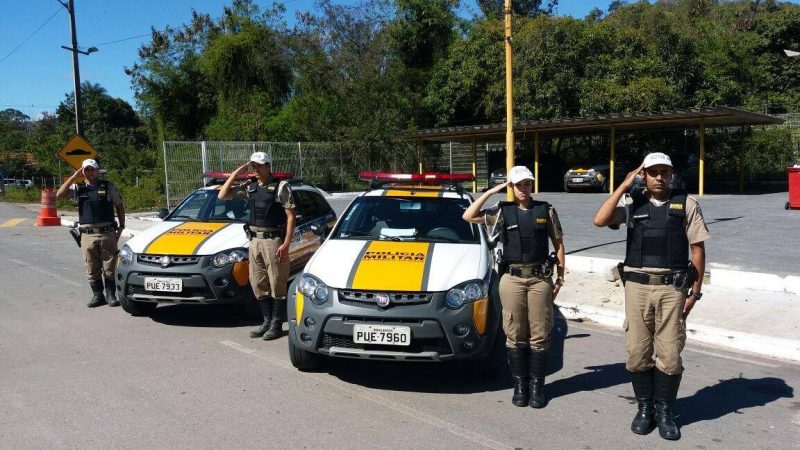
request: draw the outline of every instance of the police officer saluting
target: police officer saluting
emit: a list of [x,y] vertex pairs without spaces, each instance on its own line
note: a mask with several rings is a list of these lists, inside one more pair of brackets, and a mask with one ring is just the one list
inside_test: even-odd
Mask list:
[[[705,267],[705,241],[710,237],[698,203],[684,191],[670,189],[670,182],[673,175],[671,159],[663,153],[650,153],[644,160],[643,164],[629,174],[612,195],[607,198],[595,215],[594,222],[595,226],[616,228],[624,222],[627,227],[627,252],[621,274],[625,289],[625,332],[628,357],[625,367],[631,374],[634,393],[638,404],[638,411],[631,425],[632,432],[639,434],[649,434],[657,425],[661,437],[670,440],[680,439],[680,431],[674,421],[672,407],[676,399],[684,368],[680,354],[686,342],[685,319],[701,296],[702,275]],[[641,174],[646,184],[646,191],[627,193],[633,185],[637,174]]]
[[[94,159],[87,159],[82,162],[82,168],[78,170],[61,185],[56,194],[57,198],[67,198],[71,190],[78,202],[79,218],[80,244],[85,263],[86,273],[93,293],[92,300],[86,305],[91,308],[103,305],[107,302],[109,306],[120,306],[116,296],[116,286],[114,278],[115,260],[118,240],[125,226],[125,215],[122,197],[114,185],[108,181],[99,179],[99,165]],[[85,182],[75,184],[74,189],[70,189],[79,175],[85,176]],[[114,212],[119,224],[115,221]],[[105,296],[103,285],[105,281]]]
[[[502,261],[498,261],[498,268],[501,274],[499,290],[508,358],[514,384],[512,403],[517,406],[545,407],[548,402],[543,392],[551,331],[553,324],[553,302],[564,281],[565,255],[562,230],[556,211],[550,204],[531,199],[534,176],[525,166],[515,166],[509,172],[509,184],[499,185],[489,190],[468,207],[462,218],[470,223],[485,223],[492,234],[497,233],[502,244]],[[514,200],[510,202],[502,201],[488,209],[480,210],[490,196],[510,186],[513,190]],[[552,282],[552,262],[548,258],[549,238],[555,249],[557,264],[557,280]]]
[[218,198],[228,200],[233,198],[231,187],[233,183],[250,165],[257,175],[256,179],[249,181],[246,185],[250,214],[248,226],[244,227],[250,238],[249,251],[249,278],[264,319],[262,325],[257,329],[250,332],[250,338],[262,337],[266,340],[276,339],[282,335],[283,318],[286,312],[287,285],[290,266],[289,261],[289,248],[295,225],[295,207],[290,186],[287,182],[274,180],[271,171],[271,164],[265,152],[256,152],[251,155],[250,163],[242,165],[231,174],[220,190]]

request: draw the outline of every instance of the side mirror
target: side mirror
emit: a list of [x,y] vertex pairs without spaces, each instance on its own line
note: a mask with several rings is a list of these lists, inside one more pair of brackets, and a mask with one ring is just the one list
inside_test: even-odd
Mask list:
[[315,224],[310,226],[311,232],[319,236],[321,236],[325,234],[326,227],[323,227],[317,224]]
[[164,207],[157,209],[158,216],[160,219],[164,219],[169,213],[169,210],[166,208],[162,208]]

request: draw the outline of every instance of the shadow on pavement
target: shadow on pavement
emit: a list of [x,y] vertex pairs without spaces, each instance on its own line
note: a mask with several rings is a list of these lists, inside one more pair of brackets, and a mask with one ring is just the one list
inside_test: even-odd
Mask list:
[[771,377],[752,379],[745,378],[741,377],[724,380],[720,380],[716,385],[704,387],[691,396],[678,399],[676,407],[677,421],[680,426],[688,425],[697,422],[716,419],[732,413],[737,414],[743,414],[742,409],[765,405],[781,398],[793,398],[793,388],[787,384],[783,379]]
[[569,395],[580,392],[591,391],[602,389],[630,382],[630,376],[625,369],[625,363],[616,363],[598,366],[589,366],[584,368],[590,371],[567,378],[557,380],[551,383],[546,386],[546,392],[551,399]]
[[150,316],[152,320],[166,325],[196,327],[210,327],[223,328],[252,326],[257,327],[261,322],[257,316],[248,311],[245,307],[238,305],[159,305]]

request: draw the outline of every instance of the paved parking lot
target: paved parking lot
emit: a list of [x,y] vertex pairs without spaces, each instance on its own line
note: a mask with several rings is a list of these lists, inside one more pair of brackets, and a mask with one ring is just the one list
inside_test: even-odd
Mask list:
[[[787,198],[786,192],[755,195],[708,195],[697,198],[712,236],[706,247],[709,268],[713,268],[770,273],[781,276],[800,275],[800,211],[783,209]],[[568,255],[575,255],[622,259],[624,255],[626,234],[624,227],[616,231],[605,228],[597,228],[592,223],[593,215],[607,195],[600,193],[544,193],[533,196],[537,199],[547,201],[554,205],[559,214],[565,234],[564,240]],[[339,215],[346,208],[353,196],[337,196],[329,201]],[[486,205],[491,205],[505,197],[496,194]]]

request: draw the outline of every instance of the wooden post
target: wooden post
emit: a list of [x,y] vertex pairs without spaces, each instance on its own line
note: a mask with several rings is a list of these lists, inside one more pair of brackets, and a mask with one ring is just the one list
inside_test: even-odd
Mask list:
[[539,193],[539,173],[540,141],[539,132],[537,131],[534,136],[534,189],[534,193]]
[[472,181],[473,190],[472,188],[473,193],[477,193],[477,158],[476,139],[477,138],[473,137],[472,142],[472,166],[473,182]]
[[[510,180],[510,170],[514,166],[515,158],[513,123],[512,67],[511,24],[512,26],[511,17],[512,12],[511,5],[511,0],[504,0],[505,26],[505,68],[506,72],[505,76],[506,98],[506,122],[507,126],[506,135],[506,170],[507,180]],[[509,188],[507,191],[507,200],[512,201],[514,197],[513,194],[513,189]]]
[[615,189],[614,178],[615,180],[615,150],[616,132],[616,128],[612,124],[610,134],[610,155],[609,186],[609,193],[613,193]]
[[700,118],[700,128],[699,151],[699,177],[698,196],[704,196],[704,171],[705,149],[705,122],[704,118]]

